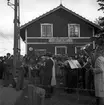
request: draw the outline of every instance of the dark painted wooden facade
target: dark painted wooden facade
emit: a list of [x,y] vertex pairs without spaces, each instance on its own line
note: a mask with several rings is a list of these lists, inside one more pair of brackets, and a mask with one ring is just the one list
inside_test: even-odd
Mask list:
[[[46,49],[47,52],[51,52],[55,54],[56,54],[56,50],[57,46],[62,46],[66,47],[66,51],[69,56],[73,55],[77,52],[75,51],[78,46],[83,46],[89,43],[92,43],[90,39],[90,37],[94,36],[100,29],[98,26],[75,13],[71,11],[64,7],[64,6],[61,5],[56,8],[41,16],[22,26],[21,27],[21,33],[20,33],[22,38],[26,43],[26,52],[29,53],[29,48],[32,47],[34,52],[37,49]],[[53,24],[53,37],[50,38],[45,37],[41,37],[41,24],[42,24],[45,23]],[[68,36],[68,24],[79,24],[80,26],[80,37],[72,38]],[[57,38],[57,40],[56,41],[51,41],[52,38],[54,39]],[[59,38],[61,37],[61,39],[60,41],[58,41],[58,37]],[[69,40],[67,42],[66,38],[67,39]],[[64,40],[63,41],[62,39],[66,39]]]

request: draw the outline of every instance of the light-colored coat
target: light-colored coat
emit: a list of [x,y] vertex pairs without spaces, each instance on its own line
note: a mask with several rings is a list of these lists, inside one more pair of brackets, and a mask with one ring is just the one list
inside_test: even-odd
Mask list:
[[95,64],[94,75],[95,89],[95,96],[100,97],[104,97],[104,57],[102,56],[100,56],[96,59]]

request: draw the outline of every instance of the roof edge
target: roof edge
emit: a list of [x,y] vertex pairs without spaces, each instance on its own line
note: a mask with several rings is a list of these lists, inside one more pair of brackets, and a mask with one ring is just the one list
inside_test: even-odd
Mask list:
[[47,12],[42,15],[40,15],[40,16],[36,18],[31,20],[31,21],[28,22],[23,25],[21,25],[20,29],[22,29],[26,27],[36,21],[44,17],[57,10],[61,8],[71,13],[81,19],[88,23],[101,30],[103,29],[98,25],[87,19],[83,17],[75,12],[74,12],[71,10],[70,10],[61,4],[59,6]]

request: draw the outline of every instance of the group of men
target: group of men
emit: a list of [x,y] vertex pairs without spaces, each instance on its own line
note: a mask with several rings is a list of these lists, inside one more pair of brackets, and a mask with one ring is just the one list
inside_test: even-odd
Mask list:
[[41,64],[42,62],[41,66],[42,64],[42,66],[39,71],[40,85],[41,83],[42,88],[44,88],[46,92],[46,97],[48,98],[52,96],[53,92],[54,89],[53,89],[56,84],[56,80],[55,67],[55,60],[53,58],[51,53],[47,53],[43,56],[42,57],[41,61],[42,60]]
[[[94,53],[94,54],[93,58],[95,58],[91,60],[93,60],[95,65],[92,67],[96,69],[93,69],[94,77],[95,91],[95,95],[97,98],[97,105],[100,105],[100,103],[103,99],[104,102],[104,46],[99,46]],[[55,65],[55,63],[52,57],[52,54],[48,53],[45,55],[44,64],[43,70],[40,71],[40,81],[43,86],[42,89],[43,87],[46,91],[47,96],[45,97],[49,97],[51,96],[53,92],[53,88],[56,84],[55,69],[54,63]],[[9,79],[9,75],[12,75],[13,60],[13,56],[9,55],[11,54],[9,52],[5,58],[1,57],[0,60],[0,79],[4,79],[4,81],[8,80]],[[9,84],[8,83],[4,83],[5,86]],[[102,103],[101,105],[103,105]]]
[[6,86],[10,85],[8,84],[13,84],[14,85],[13,81],[14,83],[13,78],[13,72],[12,74],[13,70],[13,56],[9,53],[7,53],[7,55],[3,57],[0,57],[0,79],[3,80],[3,84],[1,85]]

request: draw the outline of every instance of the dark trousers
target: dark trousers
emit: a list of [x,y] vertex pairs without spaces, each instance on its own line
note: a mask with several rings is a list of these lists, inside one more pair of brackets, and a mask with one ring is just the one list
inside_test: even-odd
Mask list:
[[104,98],[100,97],[96,97],[96,105],[104,105]]
[[1,69],[0,74],[0,79],[3,79],[3,71]]

